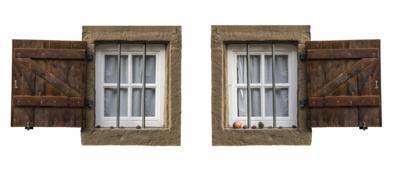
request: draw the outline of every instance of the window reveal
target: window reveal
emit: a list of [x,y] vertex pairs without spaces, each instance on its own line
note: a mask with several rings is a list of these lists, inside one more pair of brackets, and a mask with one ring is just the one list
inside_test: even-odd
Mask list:
[[[96,93],[97,102],[96,121],[96,126],[103,127],[163,127],[163,114],[164,80],[165,49],[164,45],[152,44],[103,44],[96,47]],[[121,55],[120,68],[119,65],[119,55]]]
[[[240,122],[242,127],[247,128],[251,127],[255,128],[264,126],[269,127],[291,127],[296,126],[296,81],[297,67],[296,48],[290,45],[274,44],[233,44],[228,46],[228,61],[229,109],[230,127]],[[276,58],[272,60],[273,55]]]

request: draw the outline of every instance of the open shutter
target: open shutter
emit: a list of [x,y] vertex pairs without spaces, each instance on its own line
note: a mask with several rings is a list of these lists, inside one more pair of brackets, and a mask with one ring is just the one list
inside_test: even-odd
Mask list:
[[78,41],[55,41],[33,40],[13,40],[12,71],[12,91],[11,126],[48,127],[79,127],[83,126],[84,114],[85,91],[86,77],[86,46],[86,42]]
[[309,111],[308,119],[312,127],[364,127],[381,126],[382,122],[381,115],[380,49],[380,40],[346,40],[344,41],[311,41],[306,43],[307,84],[308,103]]

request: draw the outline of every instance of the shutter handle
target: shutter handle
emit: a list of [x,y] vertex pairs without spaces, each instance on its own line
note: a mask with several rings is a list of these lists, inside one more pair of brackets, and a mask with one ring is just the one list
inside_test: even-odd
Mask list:
[[378,80],[375,80],[375,89],[376,89],[380,88],[378,86]]
[[17,85],[17,80],[14,80],[14,88],[17,89],[18,88]]

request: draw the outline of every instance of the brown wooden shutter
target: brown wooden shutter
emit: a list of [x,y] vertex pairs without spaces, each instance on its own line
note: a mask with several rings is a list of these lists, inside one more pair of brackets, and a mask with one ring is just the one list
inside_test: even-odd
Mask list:
[[311,41],[306,43],[307,85],[308,102],[309,112],[308,119],[312,127],[331,127],[382,126],[381,111],[380,48],[380,40],[346,40],[344,41]]
[[55,41],[33,40],[13,40],[12,69],[12,103],[11,126],[16,126],[53,127],[79,127],[83,126],[84,114],[85,91],[86,77],[86,66],[87,62],[86,49],[87,43],[80,41]]

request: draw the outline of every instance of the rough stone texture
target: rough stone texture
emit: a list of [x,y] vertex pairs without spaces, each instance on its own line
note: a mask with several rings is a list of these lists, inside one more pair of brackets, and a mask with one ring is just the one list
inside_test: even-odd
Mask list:
[[145,129],[123,128],[95,128],[95,73],[95,61],[94,59],[88,63],[87,76],[87,99],[93,101],[93,107],[86,110],[86,124],[81,131],[81,141],[83,145],[180,145],[181,123],[181,26],[83,26],[83,41],[87,41],[88,45],[88,53],[94,55],[96,42],[100,42],[107,41],[107,42],[122,41],[136,42],[140,41],[157,42],[166,44],[166,54],[165,95],[164,120],[165,128],[161,129],[155,129],[149,128]]
[[[212,141],[212,145],[307,145],[311,144],[311,128],[307,121],[307,110],[298,107],[298,128],[285,128],[281,129],[277,128],[254,129],[239,129],[225,128],[228,124],[227,74],[226,53],[226,49],[225,44],[229,43],[246,42],[267,42],[271,41],[297,43],[298,47],[298,54],[304,52],[305,42],[310,40],[310,26],[212,26],[211,46],[212,60],[212,132],[213,136]],[[298,101],[303,99],[306,95],[306,70],[305,63],[298,59]]]

